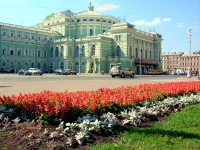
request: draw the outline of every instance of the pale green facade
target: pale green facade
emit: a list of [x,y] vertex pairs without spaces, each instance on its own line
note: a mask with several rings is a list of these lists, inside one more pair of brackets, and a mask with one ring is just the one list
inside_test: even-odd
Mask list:
[[145,74],[146,70],[153,69],[161,69],[161,47],[162,37],[159,33],[142,31],[137,29],[131,24],[126,22],[122,22],[118,19],[110,16],[104,15],[94,11],[94,7],[90,4],[87,11],[77,13],[73,13],[69,10],[58,13],[53,13],[45,18],[43,22],[32,27],[24,27],[15,25],[5,24],[4,23],[0,24],[0,46],[2,50],[0,54],[0,62],[1,68],[13,68],[17,69],[35,67],[52,73],[57,68],[65,69],[69,68],[82,73],[101,73],[102,69],[106,73],[108,73],[111,66],[121,62],[121,65],[126,66],[135,70],[136,74]]

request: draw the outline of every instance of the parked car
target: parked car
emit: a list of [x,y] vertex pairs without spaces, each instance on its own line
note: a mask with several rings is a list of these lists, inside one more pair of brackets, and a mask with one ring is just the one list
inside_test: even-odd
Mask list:
[[76,75],[77,73],[78,72],[71,70],[73,69],[65,69],[65,73],[66,72],[70,75]]
[[20,69],[18,72],[19,75],[32,75],[32,72],[31,72],[26,69]]
[[14,69],[10,69],[2,68],[0,69],[0,73],[14,73]]
[[29,68],[29,70],[28,71],[35,75],[42,75],[43,73],[40,69],[36,68]]
[[57,69],[53,72],[57,75],[69,75],[68,72],[64,71],[66,70],[61,69]]
[[132,78],[134,78],[135,74],[134,71],[128,68],[120,66],[113,66],[110,70],[110,76],[111,74],[112,78],[115,78],[115,76],[120,76],[122,78],[126,78],[124,77],[128,76]]

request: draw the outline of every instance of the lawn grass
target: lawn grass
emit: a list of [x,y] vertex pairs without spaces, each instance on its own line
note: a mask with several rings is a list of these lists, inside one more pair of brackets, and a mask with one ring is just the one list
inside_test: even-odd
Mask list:
[[170,115],[165,117],[164,121],[158,122],[149,126],[149,127],[138,129],[131,127],[130,127],[128,131],[125,132],[120,135],[121,136],[120,140],[119,140],[114,143],[109,143],[100,145],[92,146],[91,146],[90,150],[200,150],[200,104],[198,104],[194,105],[188,106],[181,111]]

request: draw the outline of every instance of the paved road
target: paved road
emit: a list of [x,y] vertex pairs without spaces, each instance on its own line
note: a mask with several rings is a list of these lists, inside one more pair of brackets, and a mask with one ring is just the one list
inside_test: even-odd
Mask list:
[[100,88],[114,88],[122,86],[128,86],[141,84],[148,83],[166,82],[187,81],[197,81],[199,77],[194,77],[188,78],[185,76],[166,75],[165,77],[164,75],[158,76],[154,76],[136,75],[135,78],[118,78],[120,77],[113,78],[112,79],[110,75],[92,74],[87,74],[67,75],[44,74],[42,75],[44,76],[24,76],[16,74],[0,74],[0,96],[5,95],[17,95],[21,93],[23,94],[26,93],[32,93],[44,91],[44,90],[59,91],[63,92],[67,90],[70,91],[85,91],[96,90]]

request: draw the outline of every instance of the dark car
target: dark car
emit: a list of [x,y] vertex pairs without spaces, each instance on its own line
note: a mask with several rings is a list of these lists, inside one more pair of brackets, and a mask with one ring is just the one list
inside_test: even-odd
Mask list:
[[67,72],[67,74],[72,75],[76,75],[77,73],[78,72],[71,70],[73,69],[65,69],[65,72]]
[[32,72],[31,72],[26,69],[20,69],[18,72],[19,75],[32,75]]
[[0,73],[14,73],[14,69],[10,69],[2,68],[0,69]]
[[57,75],[69,75],[69,73],[62,69],[57,69],[53,72]]

